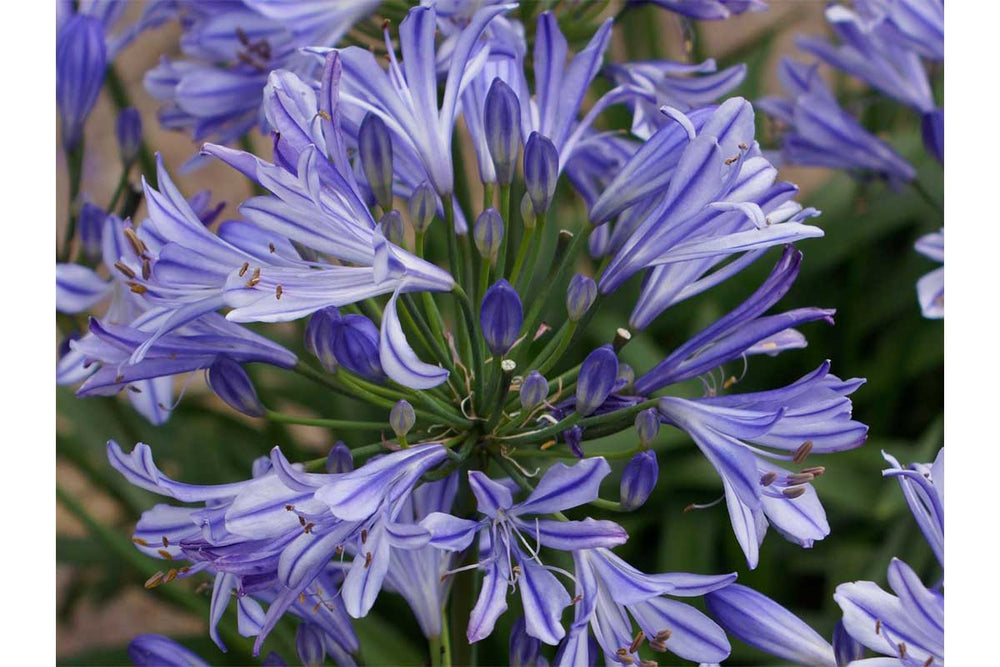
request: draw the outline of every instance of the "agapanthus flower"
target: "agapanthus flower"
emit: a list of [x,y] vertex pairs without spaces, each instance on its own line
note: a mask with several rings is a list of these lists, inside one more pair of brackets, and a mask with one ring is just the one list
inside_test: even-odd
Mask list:
[[916,176],[916,170],[890,146],[870,133],[851,115],[842,109],[819,75],[817,66],[804,64],[784,57],[779,67],[778,75],[789,99],[772,97],[759,100],[756,105],[777,122],[781,139],[781,156],[789,164],[834,168],[873,174],[894,182],[908,182]]
[[549,644],[555,644],[566,635],[560,621],[561,615],[572,599],[552,572],[559,569],[543,565],[538,551],[541,546],[564,551],[617,546],[627,540],[626,532],[614,522],[585,519],[581,521],[565,521],[537,518],[537,515],[551,514],[582,505],[596,498],[600,482],[611,470],[604,458],[585,459],[570,467],[558,462],[549,469],[536,487],[523,501],[515,503],[510,489],[478,471],[469,472],[469,482],[482,518],[477,521],[458,518],[444,513],[430,513],[420,524],[431,533],[431,544],[441,549],[463,551],[479,535],[479,563],[475,566],[486,571],[478,600],[470,616],[467,637],[470,642],[476,642],[490,635],[498,618],[507,608],[508,587],[517,586],[521,592],[527,634]]
[[[215,575],[210,632],[219,647],[225,649],[214,630],[234,590],[242,615],[253,621],[247,634],[257,636],[253,651],[257,655],[265,638],[286,612],[303,618],[331,636],[344,656],[356,651],[358,644],[346,616],[366,616],[387,577],[394,549],[419,549],[431,540],[428,531],[400,518],[421,475],[444,460],[447,452],[438,444],[427,444],[384,455],[351,472],[330,475],[305,472],[289,463],[276,447],[252,480],[212,486],[191,485],[172,481],[154,465],[149,447],[141,443],[127,456],[113,440],[108,445],[109,462],[134,485],[188,503],[206,503],[200,509],[159,505],[145,513],[137,526],[133,540],[142,552],[170,560],[187,559],[192,565],[174,569],[151,583],[157,585],[204,570]],[[338,566],[333,559],[345,553],[354,557],[351,565]],[[265,613],[259,602],[269,604]]]
[[[730,646],[722,628],[694,607],[667,597],[697,597],[727,586],[737,578],[735,573],[714,576],[683,573],[646,574],[634,568],[604,547],[574,551],[577,603],[571,629],[561,647],[555,664],[567,667],[583,664],[593,664],[600,657],[591,653],[588,641],[589,631],[593,633],[607,664],[636,664],[644,638],[655,653],[669,651],[681,658],[706,663],[718,663],[729,656]],[[639,625],[640,633],[633,638],[631,617]]]
[[290,69],[311,77],[317,68],[314,57],[299,52],[299,48],[311,46],[326,47],[335,45],[356,22],[373,11],[378,0],[343,0],[298,2],[283,0],[243,0],[211,3],[180,3],[178,12],[183,31],[180,44],[186,58],[175,60],[164,57],[158,66],[148,71],[144,80],[146,91],[166,105],[159,111],[160,122],[169,129],[190,131],[197,142],[212,137],[221,143],[230,143],[257,126],[267,128],[261,108],[262,93],[270,72],[277,69]]
[[208,667],[209,663],[205,662],[202,658],[177,642],[165,636],[156,634],[144,634],[135,637],[129,644],[128,649],[129,658],[136,667]]
[[922,56],[940,59],[943,49],[943,3],[938,0],[862,0],[853,10],[837,3],[826,9],[826,19],[841,42],[835,46],[823,37],[800,37],[797,41],[799,47],[837,68],[864,81],[884,94],[920,113],[924,127],[925,146],[939,159],[943,159],[943,110],[936,105]]
[[630,0],[637,3],[651,2],[682,16],[698,20],[722,20],[747,12],[759,12],[766,11],[769,5],[763,0]]
[[[944,318],[944,267],[941,266],[920,278],[917,283],[917,290],[918,298],[924,318],[939,319]],[[925,257],[943,264],[944,260],[944,234],[943,230],[923,236],[917,242],[915,246],[916,250]]]

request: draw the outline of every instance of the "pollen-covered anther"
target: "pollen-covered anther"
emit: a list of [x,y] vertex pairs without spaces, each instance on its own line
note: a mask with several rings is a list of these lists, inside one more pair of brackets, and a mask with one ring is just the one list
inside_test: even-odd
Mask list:
[[147,589],[151,589],[156,587],[162,584],[164,579],[164,574],[162,571],[158,571],[155,573],[144,582],[144,587]]
[[738,146],[740,150],[744,151],[748,150],[748,145],[743,142],[739,142]]
[[725,380],[722,386],[723,389],[728,389],[739,382],[739,381],[735,376],[731,376]]
[[169,541],[167,537],[166,536],[162,536],[161,540],[164,548],[168,548],[169,546]]
[[135,272],[133,271],[126,265],[120,261],[116,261],[114,265],[115,268],[129,279],[134,279],[136,276]]
[[132,392],[132,393],[141,394],[142,390],[135,386],[130,384],[126,386],[126,389]]
[[924,661],[923,666],[924,667],[930,667],[932,664],[934,660],[934,656],[928,656],[928,658]]
[[903,642],[899,642],[898,647],[899,655],[900,659],[905,659],[907,654],[907,645]]
[[583,596],[582,594],[578,594],[570,601],[570,605],[574,605],[578,603],[583,600]]
[[640,667],[658,667],[658,662],[652,660],[646,659],[640,659],[639,663]]
[[286,504],[285,506],[285,510],[288,511],[295,511],[295,506],[291,504]]
[[331,121],[332,123],[332,116],[326,111],[321,109],[317,113],[318,116],[327,121]]
[[641,645],[645,638],[644,632],[640,630],[636,635],[632,643],[629,647],[629,653],[635,653]]
[[298,518],[301,527],[306,525],[306,521],[305,518],[300,515]]
[[240,269],[238,273],[238,277],[243,277],[245,275],[249,268],[249,263],[245,262]]
[[881,629],[881,623],[880,619],[876,619],[875,626],[875,634],[879,636]]
[[669,629],[665,629],[658,632],[654,638],[656,642],[664,643],[669,640],[672,635],[672,631]]
[[274,253],[276,252],[276,248],[273,242],[269,242],[268,244],[269,252],[273,254]]
[[126,282],[129,286],[131,292],[139,294],[144,294],[148,291],[145,285],[133,282]]
[[365,560],[364,567],[366,569],[370,567],[373,558],[373,554],[370,552],[366,552],[365,556]]
[[172,554],[168,551],[164,549],[159,549],[158,552],[163,559],[168,560],[172,560],[173,558]]
[[340,556],[344,553],[344,549],[343,546],[339,545],[335,547],[335,555]]
[[306,534],[311,534],[312,530],[314,526],[314,523],[310,522],[303,527],[303,532]]
[[619,648],[616,652],[616,658],[619,663],[625,665],[632,665],[635,661],[633,657],[629,653],[627,648]]
[[[201,582],[196,588],[194,592],[200,595],[208,590],[213,586],[208,582]],[[235,596],[235,590],[234,593]]]
[[143,258],[142,266],[141,270],[143,279],[148,280],[151,275],[151,264],[149,258]]
[[276,286],[275,292],[276,300],[280,300],[283,293],[283,288],[281,284],[277,285]]
[[257,285],[260,281],[260,277],[261,271],[260,267],[256,267],[253,272],[250,279],[247,281],[246,286],[249,287],[253,287]]
[[163,583],[170,583],[176,578],[178,574],[178,570],[171,568],[166,574],[163,580]]
[[815,476],[810,473],[802,472],[798,473],[790,474],[787,479],[788,486],[795,486],[812,482]]
[[739,154],[736,155],[726,159],[724,162],[726,166],[732,165],[734,163],[739,160],[740,156]]
[[147,248],[145,244],[136,234],[133,229],[125,227],[124,231],[124,235],[137,255],[142,256],[147,252]]
[[806,473],[813,475],[814,477],[818,477],[822,476],[825,472],[825,467],[821,466],[817,466],[804,469],[801,472],[805,474]]
[[765,487],[769,486],[775,481],[777,477],[777,472],[771,471],[761,476],[760,480],[760,484]]
[[368,533],[367,529],[362,529],[360,535],[361,542],[362,544],[366,544],[368,535]]
[[143,538],[133,537],[132,540],[134,543],[140,546],[149,546],[149,543],[145,540]]
[[810,454],[813,448],[813,440],[805,440],[795,452],[793,458],[793,462],[797,464],[802,464]]
[[304,604],[306,601],[306,596],[304,592],[301,592],[298,598],[300,603]]
[[793,486],[791,487],[787,487],[782,490],[782,494],[786,497],[790,499],[797,498],[801,496],[805,493],[805,488],[802,486]]

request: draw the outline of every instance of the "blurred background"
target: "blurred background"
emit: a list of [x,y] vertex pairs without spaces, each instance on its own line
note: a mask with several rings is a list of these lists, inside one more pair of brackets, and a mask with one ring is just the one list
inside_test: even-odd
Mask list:
[[[863,183],[824,169],[787,168],[780,177],[801,185],[800,202],[824,211],[816,221],[827,237],[801,243],[805,258],[800,278],[780,308],[815,306],[837,308],[836,327],[815,323],[804,328],[810,347],[775,357],[754,357],[739,387],[744,392],[788,384],[829,358],[838,376],[868,378],[854,397],[855,418],[871,426],[868,444],[854,451],[814,460],[828,469],[814,484],[827,510],[832,535],[806,551],[772,533],[762,547],[759,568],[749,571],[731,530],[725,505],[685,513],[686,505],[714,501],[722,491],[714,470],[686,437],[661,430],[661,477],[653,497],[639,513],[614,516],[632,536],[619,553],[644,571],[738,572],[740,582],[762,591],[792,609],[829,638],[840,611],[831,598],[836,584],[861,578],[883,583],[890,556],[900,556],[929,582],[941,576],[894,483],[881,480],[882,449],[905,462],[930,461],[943,442],[943,323],[921,318],[913,284],[934,265],[912,250],[915,239],[942,226],[941,216],[911,189],[895,191],[880,182]],[[120,398],[76,399],[70,387],[57,390],[57,480],[70,499],[57,510],[58,657],[61,664],[117,664],[126,662],[124,647],[138,633],[155,632],[175,636],[213,662],[245,663],[246,653],[220,654],[206,636],[207,593],[196,593],[193,580],[144,591],[142,583],[159,565],[133,551],[128,536],[140,513],[157,500],[125,483],[107,464],[103,444],[112,437],[128,449],[139,440],[152,445],[165,472],[189,482],[222,482],[245,478],[251,461],[279,443],[290,459],[323,456],[337,439],[350,440],[358,435],[260,422],[236,414],[207,391],[200,376],[194,379],[168,424],[152,428]],[[780,56],[795,55],[794,36],[824,33],[823,1],[772,0],[769,12],[698,24],[693,35],[673,15],[650,6],[631,8],[618,23],[608,59],[715,57],[721,68],[744,61],[750,72],[736,93],[752,100],[766,94],[782,94],[774,75]],[[185,196],[210,186],[214,202],[227,202],[221,219],[234,216],[237,204],[252,194],[248,181],[227,166],[213,162],[188,175],[176,171],[198,149],[188,136],[163,130],[156,122],[157,103],[143,90],[142,77],[163,53],[175,53],[180,28],[172,23],[144,34],[117,59],[116,68],[131,103],[142,112],[146,143],[160,153]],[[641,373],[693,333],[743,300],[773,265],[774,253],[735,279],[669,311],[625,349],[622,359]],[[918,169],[920,183],[938,201],[943,201],[943,169],[924,152],[915,115],[824,68],[841,101]],[[371,616],[356,623],[367,664],[420,664],[426,649],[418,628],[400,597],[382,594]],[[98,204],[109,200],[120,176],[114,135],[115,101],[104,91],[88,123],[82,192]],[[382,418],[365,407],[320,394],[297,376],[251,368],[263,399],[288,413],[327,417]],[[580,359],[626,321],[639,284],[632,280],[622,298],[604,304],[578,354]],[[570,229],[585,223],[580,201],[563,184],[557,220]],[[480,648],[481,661],[506,653],[510,613]],[[265,330],[302,356],[302,321]],[[58,225],[64,225],[68,195],[65,163],[60,151],[57,170]],[[769,664],[768,658],[735,640],[730,664]],[[629,112],[619,108],[603,115],[602,127],[629,127]],[[634,446],[622,436],[592,446],[603,451]],[[765,122],[758,118],[759,140],[765,148],[775,145]],[[268,140],[257,133],[250,140],[266,157],[270,152]],[[467,160],[471,182],[477,181],[474,160]],[[58,340],[69,333],[64,323],[56,329]],[[693,53],[685,51],[686,37],[693,37]],[[141,2],[128,9],[138,15]]]

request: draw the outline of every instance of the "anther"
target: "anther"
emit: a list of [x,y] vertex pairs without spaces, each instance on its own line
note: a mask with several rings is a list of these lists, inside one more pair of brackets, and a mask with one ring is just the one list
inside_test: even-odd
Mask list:
[[340,556],[343,554],[344,550],[343,546],[339,545],[335,547],[335,555]]
[[880,634],[881,627],[881,623],[880,619],[876,619],[875,627],[875,631],[876,635]]
[[141,240],[131,228],[126,227],[124,230],[124,234],[132,247],[136,254],[141,256],[145,254],[147,250],[147,248],[143,241]]
[[382,30],[385,31],[389,30],[389,29],[391,25],[391,20],[387,18],[383,20],[382,25]]
[[907,648],[905,643],[901,642],[898,645],[899,655],[900,659],[905,659],[907,654]]
[[746,143],[742,142],[741,141],[738,145],[739,149],[744,151],[748,150],[748,147]]
[[158,552],[160,556],[166,560],[172,560],[173,558],[172,554],[168,551],[164,549],[159,549]]
[[635,653],[641,645],[645,638],[644,632],[640,630],[636,635],[628,649],[629,653]]
[[923,667],[930,667],[932,664],[934,660],[934,656],[929,656],[925,661],[923,664]]
[[256,267],[253,272],[251,278],[247,281],[246,286],[249,287],[253,287],[257,285],[260,281],[260,275],[261,271],[260,267]]
[[273,242],[269,242],[268,244],[269,250],[270,253],[274,253],[276,252],[276,248]]
[[773,483],[777,477],[777,472],[772,471],[763,475],[760,479],[760,484],[765,487],[766,487]]
[[135,272],[133,271],[126,265],[120,261],[117,261],[113,266],[129,279],[134,279],[136,276]]
[[801,496],[805,493],[805,487],[801,486],[793,486],[791,487],[787,487],[782,490],[782,494],[788,498],[791,499],[797,498]]
[[170,569],[164,578],[163,583],[169,583],[173,581],[177,577],[178,571],[175,569]]
[[137,387],[133,385],[127,385],[127,389],[133,393],[140,394],[142,393],[142,390]]
[[306,601],[306,596],[304,592],[301,592],[298,598],[300,603],[304,604]]
[[207,590],[213,586],[208,582],[203,582],[197,586],[195,590],[195,594],[201,594],[207,591]]
[[672,635],[672,631],[668,629],[665,629],[658,632],[655,637],[655,641],[663,643],[669,640]]
[[124,375],[120,374],[116,376],[114,381],[115,383],[119,383],[124,379]]
[[311,533],[314,526],[314,523],[311,522],[306,524],[303,528],[303,530],[305,534],[309,534]]
[[639,663],[640,667],[658,667],[658,662],[652,660],[644,659],[640,659]]
[[796,473],[788,475],[788,485],[792,486],[804,484],[812,481],[815,477],[810,473],[803,472],[801,473]]
[[574,605],[581,601],[583,599],[583,595],[582,594],[578,594],[571,600],[570,605]]
[[542,452],[550,448],[556,444],[558,442],[554,439],[552,439],[542,444],[539,448]]
[[304,526],[306,525],[306,521],[304,517],[300,516],[298,518],[300,525],[300,526]]
[[167,537],[166,536],[162,536],[162,543],[164,547],[165,548],[169,547],[169,541]]
[[249,263],[245,262],[242,266],[238,274],[240,276],[238,277],[243,277],[249,268]]
[[634,664],[634,659],[628,653],[627,648],[619,648],[616,652],[616,657],[619,662],[624,665],[630,665]]
[[370,567],[373,557],[373,556],[371,552],[366,552],[365,556],[365,560],[364,567],[366,569]]
[[294,505],[290,504],[286,504],[285,506],[285,510],[288,511],[294,511],[295,509]]
[[332,123],[332,117],[329,113],[324,110],[319,110],[318,115],[323,119],[327,121],[331,121]]
[[147,589],[151,589],[156,587],[163,583],[164,575],[163,571],[158,571],[147,579],[144,583],[144,587]]
[[812,451],[813,447],[813,440],[805,440],[796,451],[793,457],[793,462],[797,464],[802,464]]
[[151,275],[151,266],[150,262],[148,258],[144,258],[142,264],[142,275],[144,280],[148,280]]
[[723,162],[727,166],[731,165],[737,161],[739,160],[740,156],[739,154],[735,155],[735,156],[728,158]]
[[145,286],[137,283],[128,283],[130,288],[131,292],[139,294],[144,294],[148,291]]
[[802,470],[801,472],[810,474],[816,477],[822,476],[825,472],[825,467],[821,466],[814,467],[808,468]]
[[282,285],[278,284],[275,291],[276,300],[280,300],[281,297],[283,293],[283,289]]
[[737,384],[738,380],[735,376],[731,376],[725,380],[722,386],[723,389],[728,389],[734,385]]
[[649,641],[650,648],[654,651],[659,652],[666,652],[667,648],[665,642],[655,641]]
[[135,544],[145,547],[149,545],[147,541],[141,538],[135,537],[133,537],[132,540]]
[[362,529],[360,535],[361,540],[362,544],[365,544],[367,540],[368,533],[366,529]]

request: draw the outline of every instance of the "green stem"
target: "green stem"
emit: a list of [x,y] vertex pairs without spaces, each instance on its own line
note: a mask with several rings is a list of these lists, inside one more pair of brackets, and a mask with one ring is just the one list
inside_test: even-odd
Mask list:
[[82,176],[82,165],[84,150],[84,144],[82,136],[76,147],[66,153],[66,158],[69,175],[69,194],[68,207],[69,215],[61,252],[57,256],[59,262],[68,262],[72,255],[73,240],[76,232],[77,222],[76,201],[79,195]]
[[944,212],[943,205],[937,201],[920,181],[915,177],[911,182],[912,187],[921,198],[929,205],[937,211],[937,213],[943,216]]
[[510,276],[509,281],[512,285],[517,285],[523,266],[525,259],[531,245],[531,240],[534,232],[534,228],[526,228],[523,233],[521,241]]
[[528,368],[536,368],[543,375],[550,371],[561,358],[568,347],[578,327],[579,322],[571,321],[567,320],[552,339],[533,361]]
[[335,429],[354,430],[369,430],[376,431],[391,429],[389,422],[375,422],[299,417],[270,410],[266,410],[266,416],[268,420],[281,423],[305,425]]
[[108,213],[112,213],[116,208],[128,184],[128,177],[130,169],[130,164],[123,167],[121,176],[106,210]]
[[482,352],[479,342],[481,336],[477,336],[478,331],[472,305],[467,294],[457,285],[453,291],[456,296],[463,314],[470,337],[470,344],[473,360],[472,368],[475,394],[473,401],[481,404],[483,397],[483,380],[484,370]]
[[504,227],[505,232],[499,248],[495,270],[495,275],[499,277],[504,276],[507,252],[508,239],[511,231],[510,208],[512,194],[511,193],[511,184],[500,185],[500,214]]
[[[119,111],[128,107],[133,106],[125,86],[114,66],[109,66],[106,71],[105,82],[108,92],[114,104]],[[153,155],[146,143],[142,141],[139,146],[138,157],[142,170],[151,187],[158,188],[156,165]]]
[[442,197],[445,219],[449,265],[452,276],[455,280],[456,284],[463,285],[461,261],[457,245],[457,231],[455,227],[454,204],[454,200],[453,196]]

